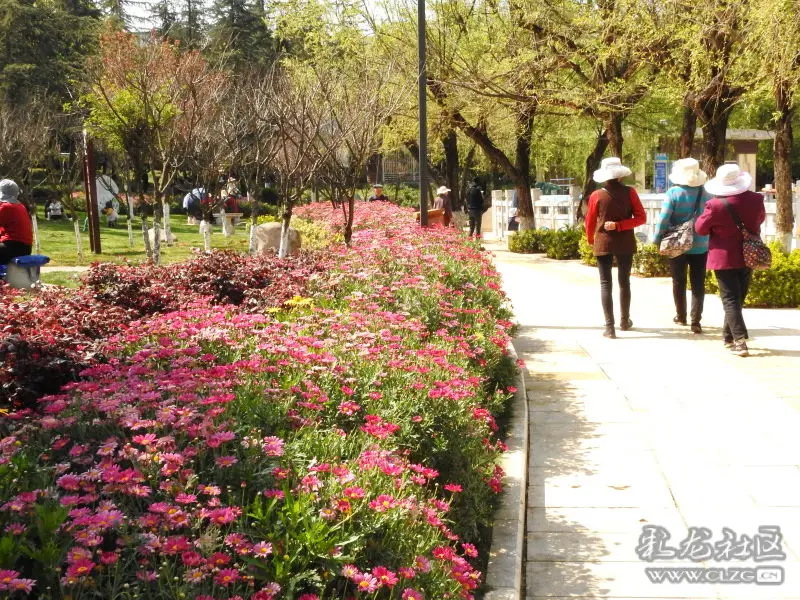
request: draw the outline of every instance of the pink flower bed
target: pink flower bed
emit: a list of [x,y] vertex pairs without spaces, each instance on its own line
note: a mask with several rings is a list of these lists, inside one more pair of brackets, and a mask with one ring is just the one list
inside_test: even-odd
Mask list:
[[[147,314],[102,342],[103,362],[89,360],[79,379],[0,420],[0,474],[4,503],[0,508],[0,592],[23,596],[32,590],[57,598],[187,598],[192,600],[370,598],[472,598],[481,583],[480,563],[493,503],[502,475],[495,462],[503,447],[496,422],[509,396],[514,367],[505,352],[511,323],[497,275],[481,252],[450,229],[419,230],[410,212],[383,204],[358,215],[352,249],[332,248],[309,269],[309,257],[284,262],[285,271],[254,296],[249,289],[235,302],[204,289],[172,311]],[[304,216],[336,226],[339,214],[322,205],[297,209]],[[89,293],[99,303],[116,283],[98,275]],[[124,279],[161,280],[144,268],[124,274]],[[293,289],[291,261],[305,274]],[[142,312],[138,299],[124,310]]]

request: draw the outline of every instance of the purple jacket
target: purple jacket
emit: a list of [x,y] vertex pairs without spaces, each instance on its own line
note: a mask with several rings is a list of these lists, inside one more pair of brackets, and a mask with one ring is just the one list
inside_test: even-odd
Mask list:
[[[711,270],[723,270],[745,268],[742,245],[743,238],[722,199],[716,196],[707,202],[704,211],[696,220],[695,229],[699,235],[709,235],[709,252],[706,267]],[[759,233],[761,224],[765,221],[765,207],[762,195],[750,191],[746,191],[737,195],[724,197],[751,233]]]

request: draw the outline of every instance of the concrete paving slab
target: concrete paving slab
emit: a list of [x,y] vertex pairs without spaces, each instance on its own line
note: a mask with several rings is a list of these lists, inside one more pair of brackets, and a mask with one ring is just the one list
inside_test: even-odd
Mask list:
[[[800,310],[745,310],[753,356],[745,360],[731,355],[721,344],[722,307],[717,296],[707,296],[703,323],[707,335],[697,336],[671,322],[674,310],[669,279],[633,279],[632,332],[619,332],[616,341],[603,338],[596,270],[571,262],[554,262],[539,256],[511,255],[502,247],[488,243],[521,327],[516,345],[526,365],[530,413],[529,480],[527,518],[527,598],[701,598],[800,599],[800,446],[795,439],[800,426],[800,387],[796,375],[800,362]],[[719,533],[724,525],[744,530],[771,523],[781,525],[787,557],[784,563],[786,582],[780,586],[651,583],[644,570],[647,565],[629,556],[644,524],[663,526],[682,540],[689,525],[708,527]],[[693,562],[675,562],[674,567],[692,567]],[[702,567],[719,568],[721,563],[707,562]]]
[[676,507],[663,508],[651,507],[608,508],[564,507],[546,506],[548,507],[528,507],[528,533],[568,532],[589,532],[597,534],[610,533],[623,533],[640,535],[644,525],[657,525],[665,527],[671,531],[685,531],[686,527],[682,516]]

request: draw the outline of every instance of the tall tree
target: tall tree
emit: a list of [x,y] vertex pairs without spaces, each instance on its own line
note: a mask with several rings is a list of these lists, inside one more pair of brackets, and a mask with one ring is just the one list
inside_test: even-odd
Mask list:
[[746,33],[750,25],[748,20],[754,11],[753,0],[672,0],[662,7],[671,26],[664,28],[669,40],[657,58],[683,92],[683,122],[680,147],[680,156],[688,156],[692,151],[695,130],[698,124],[703,132],[702,166],[707,173],[714,173],[717,167],[725,161],[727,130],[731,114],[755,78],[757,58],[745,50]]
[[22,2],[15,0],[0,0],[0,101],[12,103],[19,103],[31,98],[51,97],[57,101],[67,97],[71,80],[80,79],[88,57],[96,47],[95,39],[97,22],[96,13],[81,3],[70,5],[75,12],[65,10],[54,3]]
[[531,20],[529,27],[538,33],[542,42],[556,58],[560,67],[547,95],[542,97],[542,103],[569,110],[596,123],[596,136],[594,146],[587,156],[585,163],[583,192],[584,204],[594,187],[592,175],[606,151],[623,158],[623,123],[650,91],[658,72],[656,64],[649,58],[666,44],[661,29],[666,26],[661,9],[652,3],[641,0],[603,0],[588,3],[577,0],[564,0],[535,8],[537,17]]
[[756,6],[753,26],[746,50],[763,56],[761,62],[766,75],[765,84],[775,101],[774,126],[774,169],[776,196],[776,235],[786,250],[790,251],[794,220],[791,159],[794,139],[792,123],[797,111],[797,98],[800,87],[800,2],[796,0],[759,0]]
[[209,31],[209,52],[218,57],[237,72],[241,72],[268,68],[276,58],[277,50],[275,40],[268,22],[263,1],[233,0],[215,0],[213,7],[214,22]]

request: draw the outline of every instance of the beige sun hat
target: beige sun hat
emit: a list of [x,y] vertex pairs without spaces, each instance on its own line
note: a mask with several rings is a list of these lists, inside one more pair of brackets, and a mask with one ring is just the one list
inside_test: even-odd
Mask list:
[[752,184],[752,176],[740,168],[738,164],[723,164],[717,169],[716,176],[708,181],[705,185],[706,191],[715,196],[727,196],[736,195],[745,191],[749,190]]
[[451,190],[452,189],[445,187],[447,186],[440,186],[437,190],[437,195],[442,195],[450,192]]
[[631,169],[623,165],[620,158],[616,157],[602,159],[600,169],[596,170],[593,175],[593,180],[598,183],[604,183],[610,180],[623,178],[631,175],[632,173]]
[[706,173],[700,169],[699,162],[693,158],[684,158],[675,161],[672,166],[670,179],[674,185],[684,185],[692,187],[697,187],[702,185],[706,182],[708,178]]

